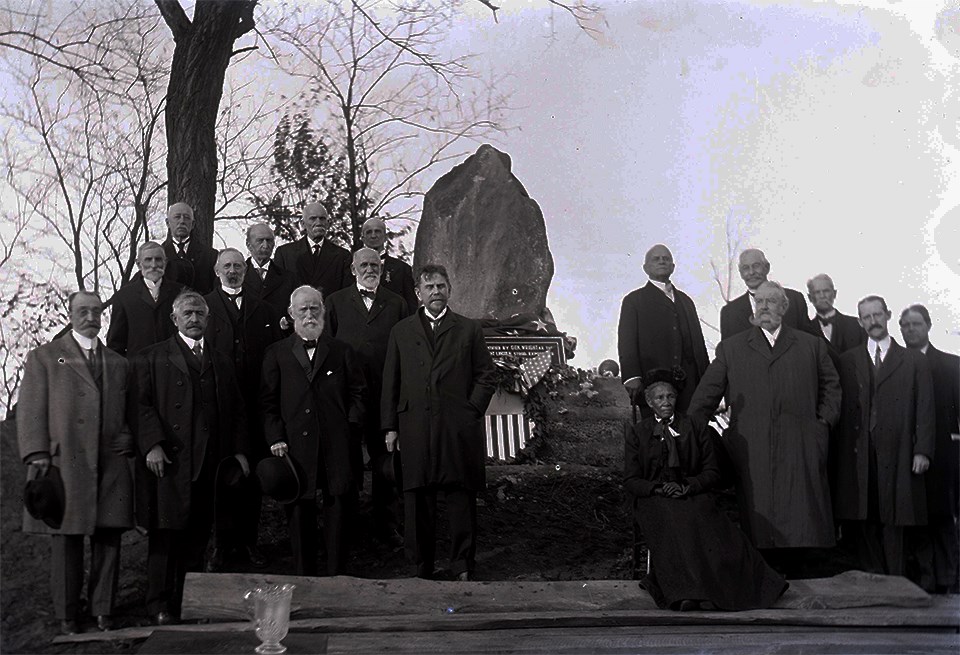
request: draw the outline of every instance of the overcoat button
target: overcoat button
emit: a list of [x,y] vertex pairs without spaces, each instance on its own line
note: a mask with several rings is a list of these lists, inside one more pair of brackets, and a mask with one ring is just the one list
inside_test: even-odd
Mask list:
[[175,406],[176,409],[180,409],[182,407],[181,403],[176,403]]
[[306,410],[305,408],[305,413],[308,414],[312,411],[308,408]]
[[180,452],[180,448],[179,446],[175,446],[171,448],[173,452],[176,453]]
[[174,424],[173,427],[174,430],[179,430],[180,428],[179,424]]
[[177,386],[181,386],[183,385],[183,381],[182,380],[178,380],[177,382]]
[[308,431],[303,431],[302,434],[302,436],[308,436]]

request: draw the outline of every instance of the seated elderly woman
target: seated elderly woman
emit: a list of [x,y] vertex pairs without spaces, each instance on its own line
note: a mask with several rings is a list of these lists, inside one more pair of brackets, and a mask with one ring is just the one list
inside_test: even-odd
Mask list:
[[683,371],[656,369],[644,376],[643,385],[646,401],[655,415],[625,427],[625,487],[634,498],[634,518],[644,534],[651,557],[651,572],[640,581],[660,607],[686,611],[701,609],[743,610],[770,607],[789,586],[782,576],[768,566],[743,533],[718,508],[710,491],[720,479],[714,443],[716,432],[706,424],[696,419],[675,413],[676,397],[683,384]]

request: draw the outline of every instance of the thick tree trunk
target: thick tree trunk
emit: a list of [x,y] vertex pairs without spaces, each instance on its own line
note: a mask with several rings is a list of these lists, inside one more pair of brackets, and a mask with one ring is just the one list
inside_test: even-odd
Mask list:
[[234,41],[253,28],[252,12],[257,0],[202,0],[196,3],[192,22],[186,15],[178,0],[155,0],[165,21],[173,33],[175,45],[165,110],[165,120],[167,143],[168,203],[185,202],[193,208],[196,221],[193,234],[202,244],[211,245],[213,240],[217,171],[218,167],[215,130],[226,70],[234,50]]

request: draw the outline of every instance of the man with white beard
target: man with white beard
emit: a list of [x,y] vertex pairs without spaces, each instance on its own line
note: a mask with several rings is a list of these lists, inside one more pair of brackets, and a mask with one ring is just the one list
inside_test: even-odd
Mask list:
[[294,334],[270,346],[265,352],[261,388],[261,407],[264,417],[264,434],[274,456],[290,457],[300,481],[299,499],[285,505],[296,571],[298,575],[317,575],[317,491],[322,492],[327,575],[340,575],[346,560],[347,527],[355,511],[357,487],[350,456],[360,438],[364,415],[365,384],[362,371],[355,363],[352,348],[324,334],[324,307],[322,294],[312,286],[301,286],[292,292],[289,313],[294,323]]

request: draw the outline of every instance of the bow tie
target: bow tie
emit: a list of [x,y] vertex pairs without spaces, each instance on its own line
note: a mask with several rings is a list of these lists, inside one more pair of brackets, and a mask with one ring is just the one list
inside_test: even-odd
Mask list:
[[834,323],[836,319],[836,315],[826,318],[819,315],[818,314],[817,318],[820,324],[824,326],[830,325]]
[[303,340],[303,344],[306,349],[316,348],[317,346],[317,340]]
[[375,299],[376,295],[376,290],[360,289],[359,292],[362,298],[366,298]]
[[669,428],[673,421],[673,417],[666,419],[660,419],[658,416],[657,423],[653,430],[653,434],[661,438],[661,439],[672,435]]

